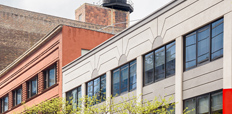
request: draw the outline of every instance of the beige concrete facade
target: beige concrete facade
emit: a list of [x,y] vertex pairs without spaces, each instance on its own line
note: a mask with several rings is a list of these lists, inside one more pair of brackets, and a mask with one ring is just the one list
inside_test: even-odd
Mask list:
[[[183,113],[183,100],[225,88],[232,88],[232,56],[231,58],[232,49],[231,45],[232,29],[232,0],[175,0],[165,6],[137,23],[133,26],[123,31],[92,50],[87,54],[77,59],[64,67],[63,68],[63,98],[66,92],[74,88],[82,85],[98,76],[106,73],[108,78],[111,77],[111,71],[120,66],[133,60],[137,60],[137,89],[131,92],[137,95],[143,94],[142,99],[152,100],[156,96],[160,95],[166,98],[174,96],[177,103],[175,109],[175,113],[179,114]],[[218,59],[196,67],[190,70],[186,71],[183,70],[184,64],[183,62],[184,52],[183,48],[184,36],[199,28],[204,26],[220,18],[224,18],[224,54],[222,58]],[[175,75],[170,77],[143,87],[143,58],[145,54],[173,41],[175,41],[176,47],[176,66]],[[110,89],[111,84],[111,80],[107,79],[107,89]],[[107,96],[111,96],[111,89],[106,91]]]

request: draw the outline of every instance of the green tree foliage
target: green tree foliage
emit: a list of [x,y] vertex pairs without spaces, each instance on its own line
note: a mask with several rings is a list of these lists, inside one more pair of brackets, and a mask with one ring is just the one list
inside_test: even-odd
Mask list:
[[[173,97],[167,99],[160,97],[156,97],[151,101],[145,100],[138,102],[138,97],[134,96],[130,96],[129,93],[127,97],[112,97],[105,99],[101,98],[99,101],[99,97],[93,96],[95,97],[91,97],[85,96],[85,98],[79,99],[78,103],[71,102],[74,100],[72,100],[69,102],[64,99],[60,98],[54,98],[50,100],[45,101],[37,105],[30,107],[26,107],[28,106],[24,105],[24,110],[20,113],[27,114],[79,114],[107,114],[109,113],[126,114],[174,114],[175,104],[176,103],[172,103],[173,99]],[[188,111],[185,108],[184,113],[185,114],[186,114],[192,111]],[[71,99],[73,98],[68,98]]]

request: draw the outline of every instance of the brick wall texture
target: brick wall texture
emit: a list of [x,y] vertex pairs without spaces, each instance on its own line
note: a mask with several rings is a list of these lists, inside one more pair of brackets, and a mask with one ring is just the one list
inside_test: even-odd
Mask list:
[[80,14],[82,14],[82,21],[84,22],[91,23],[99,25],[106,25],[104,26],[113,25],[116,27],[120,27],[125,28],[129,26],[129,12],[117,10],[103,7],[96,5],[88,4],[86,3],[83,5],[75,11],[76,19],[77,21],[78,19]]
[[[12,62],[24,52],[28,49],[36,42],[46,34],[50,32],[53,28],[60,24],[68,25],[70,26],[88,29],[95,30],[99,30],[105,27],[106,26],[101,25],[97,25],[73,20],[48,15],[32,12],[23,10],[2,5],[0,5],[0,71]],[[124,29],[124,27],[118,27],[110,28],[111,27],[101,30],[102,31],[112,33],[112,32],[117,33]]]

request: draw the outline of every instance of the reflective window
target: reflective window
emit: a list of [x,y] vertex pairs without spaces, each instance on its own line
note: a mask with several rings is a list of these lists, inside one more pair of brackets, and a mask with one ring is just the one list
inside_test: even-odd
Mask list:
[[223,19],[221,19],[208,25],[197,30],[196,31],[185,36],[185,70],[187,70],[197,66],[198,65],[202,63],[216,59],[223,56]]
[[21,87],[13,91],[13,106],[15,106],[21,103],[22,99],[22,88]]
[[82,96],[81,95],[81,87],[78,87],[72,90],[67,92],[66,95],[66,100],[69,104],[73,103],[72,104],[73,109],[75,109],[79,106],[81,106],[81,101],[80,100]]
[[144,85],[148,85],[149,84],[166,78],[175,74],[175,42],[171,42],[173,43],[170,43],[149,53],[144,56]]
[[106,92],[105,94],[106,91],[106,75],[103,75],[87,83],[87,89],[88,87],[87,92],[88,97],[93,97],[93,96],[95,97],[97,102],[95,103],[100,102],[101,102],[105,100],[106,98],[105,99],[106,95],[105,96]]
[[37,76],[35,77],[29,81],[27,83],[27,92],[28,90],[27,94],[27,98],[30,98],[38,93],[37,91],[38,89]]
[[56,73],[56,64],[55,64],[51,66],[50,67],[43,71],[44,79],[44,89],[48,88],[55,84],[56,82],[56,76],[57,78]]
[[119,94],[130,91],[136,89],[136,61],[133,61],[129,63],[122,66],[121,67],[116,69],[112,71],[112,81],[113,87],[111,88],[113,88],[112,92],[113,96],[117,95],[121,95]]
[[186,100],[184,100],[184,109],[188,108],[187,111],[189,111],[193,109],[195,110],[193,111],[192,111],[188,114],[222,114],[222,91],[218,92],[215,92],[211,93],[196,97]]
[[3,113],[7,111],[8,109],[8,103],[9,105],[8,100],[8,95],[2,98],[1,99],[1,113]]

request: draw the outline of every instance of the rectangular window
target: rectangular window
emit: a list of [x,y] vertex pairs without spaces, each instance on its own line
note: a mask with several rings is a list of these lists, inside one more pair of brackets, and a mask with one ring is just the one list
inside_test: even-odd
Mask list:
[[56,84],[56,80],[57,76],[56,69],[57,67],[55,63],[54,65],[50,66],[50,67],[43,71],[44,79],[44,89],[48,88],[55,84]]
[[98,101],[95,103],[100,102],[101,102],[105,100],[106,95],[105,91],[106,93],[106,75],[103,75],[87,83],[87,93],[88,97],[93,97],[93,96],[97,99],[94,99]]
[[130,91],[136,89],[136,62],[135,60],[131,62],[122,66],[121,67],[116,69],[112,71],[112,90],[113,88],[112,92],[113,96],[117,95],[121,95],[119,94]]
[[12,92],[13,94],[13,106],[15,106],[21,103],[22,99],[22,88],[21,87],[17,89]]
[[149,53],[144,56],[144,85],[148,85],[149,84],[166,78],[175,74],[175,41],[157,49],[152,52]]
[[7,111],[8,109],[8,95],[2,98],[1,99],[1,113],[3,113]]
[[221,19],[214,22],[191,33],[185,36],[185,70],[187,70],[196,67],[196,66],[209,61],[214,60],[223,56],[223,19]]
[[27,83],[27,98],[30,98],[38,93],[38,89],[37,76],[35,77],[29,81]]
[[222,91],[218,92],[216,92],[207,94],[200,96],[189,99],[184,101],[184,109],[188,108],[187,111],[194,109],[194,111],[192,111],[188,114],[222,114]]
[[72,90],[67,92],[66,95],[66,100],[70,105],[72,102],[73,109],[77,109],[76,108],[81,106],[81,101],[80,100],[82,96],[81,95],[81,87],[78,87]]

